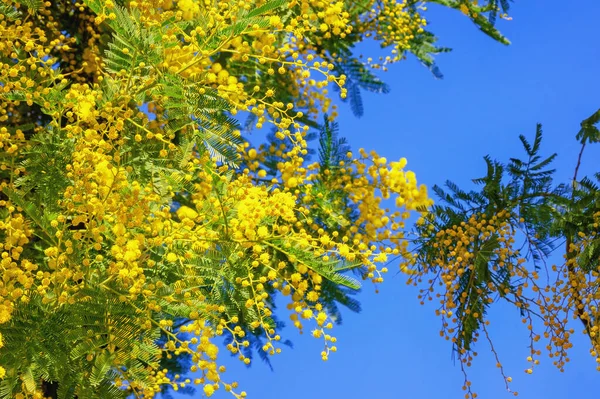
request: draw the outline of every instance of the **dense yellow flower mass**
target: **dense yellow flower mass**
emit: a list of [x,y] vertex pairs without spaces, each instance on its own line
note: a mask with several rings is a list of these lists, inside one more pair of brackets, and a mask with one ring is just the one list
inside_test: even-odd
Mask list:
[[[311,125],[335,120],[337,112],[331,93],[335,88],[346,99],[348,80],[374,80],[365,70],[384,68],[424,42],[424,9],[406,1],[128,0],[100,0],[31,2],[3,0],[0,4],[0,231],[0,327],[1,379],[10,377],[13,397],[42,398],[51,383],[66,384],[77,397],[152,397],[166,386],[178,389],[191,384],[202,385],[206,397],[223,388],[241,399],[236,382],[227,382],[219,365],[215,337],[226,336],[228,350],[249,364],[248,347],[260,341],[263,351],[271,355],[281,352],[280,324],[274,314],[273,298],[279,293],[287,298],[290,322],[299,329],[310,328],[314,337],[323,340],[323,360],[336,351],[332,310],[345,294],[340,287],[358,288],[360,283],[347,273],[379,284],[392,257],[409,256],[404,224],[414,210],[422,211],[432,204],[423,185],[419,186],[405,159],[389,161],[374,152],[338,153],[332,138],[324,145],[325,159],[309,159]],[[369,36],[391,49],[389,57],[363,64],[357,78],[356,64],[347,64],[351,46]],[[187,356],[198,378],[191,382],[163,366],[165,360]],[[247,138],[249,129],[274,128],[273,138],[255,147]],[[34,348],[16,346],[17,334],[25,328]],[[237,123],[239,117],[248,117],[247,128]]]
[[[157,0],[118,2],[100,0],[58,4],[48,1],[31,10],[17,2],[3,1],[0,28],[2,62],[0,66],[2,175],[0,317],[3,332],[22,324],[18,309],[41,309],[48,319],[63,313],[69,330],[77,331],[82,321],[79,311],[100,298],[116,310],[97,314],[102,326],[94,336],[73,336],[70,365],[84,376],[104,362],[115,374],[94,376],[87,388],[79,387],[80,397],[109,377],[122,392],[133,392],[139,397],[153,397],[166,383],[176,390],[192,382],[160,368],[161,359],[188,354],[206,397],[223,387],[238,397],[246,396],[222,378],[214,338],[223,334],[231,338],[227,348],[247,363],[248,333],[264,340],[262,351],[279,354],[281,337],[273,319],[273,296],[278,292],[289,298],[290,320],[299,329],[309,328],[324,343],[323,360],[336,350],[327,298],[335,284],[355,287],[358,282],[338,271],[354,269],[361,278],[381,282],[389,256],[407,251],[403,233],[407,211],[430,205],[425,187],[418,186],[413,173],[405,171],[406,161],[390,162],[374,153],[349,154],[327,166],[308,159],[308,122],[325,113],[336,114],[329,92],[335,84],[344,98],[347,77],[337,69],[338,55],[331,53],[331,40],[344,39],[355,32],[380,37],[399,54],[425,21],[403,3],[389,3],[372,8],[363,24],[363,11],[351,2],[296,1],[292,2]],[[252,148],[225,113],[234,116],[242,112],[253,116],[256,129],[269,124],[277,129],[272,143]],[[43,385],[25,382],[14,385],[14,393],[41,398]],[[78,37],[66,33],[59,15],[77,20]],[[30,373],[28,364],[10,366],[11,379]],[[399,210],[390,213],[382,202],[392,197]],[[155,344],[157,333],[165,338],[160,347]],[[173,329],[174,321],[189,320]]]

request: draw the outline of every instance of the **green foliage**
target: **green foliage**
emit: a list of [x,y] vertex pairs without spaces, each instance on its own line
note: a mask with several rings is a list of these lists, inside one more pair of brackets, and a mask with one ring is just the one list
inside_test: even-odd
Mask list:
[[587,143],[594,143],[600,141],[600,131],[597,126],[600,121],[600,109],[580,123],[581,124],[581,128],[576,137],[582,144]]
[[[164,49],[162,45],[161,34],[160,30],[146,28],[141,24],[139,12],[136,10],[129,11],[125,8],[117,7],[115,9],[116,19],[109,23],[116,33],[112,35],[113,41],[108,43],[108,47],[105,52],[106,58],[107,70],[114,73],[118,73],[122,71],[129,71],[133,76],[133,71],[139,70],[140,62],[149,65],[158,65],[162,60],[161,54]],[[142,67],[139,75],[144,76],[144,69],[147,67]],[[130,81],[128,85],[132,86],[136,85],[136,81]]]
[[[496,29],[495,24],[498,15],[508,12],[510,5],[509,0],[490,0],[483,2],[479,6],[476,1],[464,0],[428,0],[429,2],[438,4],[458,10],[467,10],[470,18],[479,28],[483,32],[492,38],[504,44],[510,44],[510,41],[505,37]],[[483,16],[487,13],[487,17]]]
[[1,2],[0,7],[0,15],[2,15],[6,18],[10,20],[14,20],[18,18],[21,14],[15,8],[7,4]]
[[24,6],[28,9],[28,12],[34,14],[38,12],[42,7],[43,3],[43,0],[19,0],[18,3]]
[[[338,57],[333,60],[334,70],[340,75],[344,75],[347,77],[346,82],[347,96],[343,101],[349,102],[351,110],[356,117],[361,117],[364,113],[364,107],[361,92],[363,90],[374,93],[381,93],[385,94],[389,93],[390,88],[370,70],[371,69],[353,55],[351,46],[349,48],[347,43],[341,42],[337,42],[333,48]],[[333,87],[338,90],[337,86]]]
[[[143,365],[156,360],[161,352],[154,343],[157,336],[148,335],[130,316],[135,310],[130,306],[105,296],[99,296],[97,289],[85,288],[81,293],[89,292],[88,301],[71,307],[51,311],[39,295],[32,296],[28,304],[20,309],[14,316],[15,320],[13,327],[3,333],[7,351],[2,363],[11,365],[11,375],[7,375],[0,385],[0,398],[13,398],[19,372],[23,372],[20,367],[27,367],[25,383],[35,386],[40,379],[47,381],[60,381],[57,399],[72,399],[76,385],[80,396],[91,398],[124,398],[128,396],[126,392],[119,389],[112,382],[120,373],[113,369],[112,363],[116,355],[115,349],[125,350],[132,355],[125,372],[130,376],[143,379],[147,371]],[[75,378],[82,374],[90,377],[83,383]],[[23,345],[23,337],[27,337],[28,345]],[[140,341],[134,342],[131,337],[140,337]],[[92,358],[88,358],[88,354],[97,354]]]
[[[165,74],[164,80],[160,82],[161,95],[171,99],[166,105],[166,116],[169,122],[166,129],[167,133],[178,136],[187,129],[192,130],[190,144],[193,143],[201,155],[203,151],[208,151],[211,157],[221,163],[228,163],[235,166],[238,161],[237,146],[241,144],[242,140],[239,134],[238,122],[227,115],[230,108],[229,104],[212,90],[203,89],[201,85],[187,84],[174,75]],[[191,152],[187,150],[183,157],[189,158]]]

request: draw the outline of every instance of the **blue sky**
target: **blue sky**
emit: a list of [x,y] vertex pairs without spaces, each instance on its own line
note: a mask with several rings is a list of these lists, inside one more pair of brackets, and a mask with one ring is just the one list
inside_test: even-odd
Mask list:
[[[597,0],[561,1],[519,0],[512,7],[513,22],[501,22],[500,26],[513,44],[507,47],[494,42],[476,29],[466,18],[458,13],[432,6],[427,14],[431,29],[440,37],[440,44],[454,48],[454,52],[437,57],[445,78],[438,81],[414,59],[393,66],[382,78],[392,87],[388,95],[364,94],[365,114],[360,120],[354,117],[347,106],[343,106],[339,121],[341,134],[348,138],[353,149],[374,149],[391,160],[406,157],[420,182],[431,186],[449,179],[469,188],[470,179],[485,174],[482,158],[486,153],[501,160],[521,155],[518,134],[533,137],[537,122],[543,123],[546,153],[558,152],[558,177],[567,181],[573,172],[579,147],[574,137],[581,121],[600,107],[600,80],[598,76],[600,25],[600,4]],[[375,295],[373,286],[365,285],[361,294],[363,310],[360,314],[345,312],[343,325],[335,328],[339,350],[326,363],[320,359],[321,341],[307,335],[301,337],[290,327],[285,333],[296,345],[273,358],[274,372],[258,360],[248,369],[222,350],[222,362],[229,368],[223,379],[238,381],[251,399],[402,398],[438,399],[463,397],[461,370],[451,359],[451,345],[439,337],[440,320],[434,315],[433,306],[419,306],[417,288],[406,286],[403,276],[394,276],[393,270]],[[515,309],[499,304],[489,313],[491,333],[507,374],[513,377],[512,388],[520,393],[519,397],[548,399],[593,396],[600,390],[600,379],[584,336],[576,334],[571,363],[563,374],[553,368],[551,360],[544,356],[532,375],[523,373],[528,366],[527,333]],[[469,374],[479,398],[510,398],[486,344],[480,342],[479,353]],[[584,155],[583,174],[597,171],[600,148],[592,148]],[[213,397],[228,398],[229,394],[219,390]],[[579,332],[582,326],[573,322],[573,327]]]

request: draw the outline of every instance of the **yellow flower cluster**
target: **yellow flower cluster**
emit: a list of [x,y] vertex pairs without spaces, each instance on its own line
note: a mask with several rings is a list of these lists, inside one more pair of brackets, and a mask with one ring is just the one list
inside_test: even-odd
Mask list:
[[[494,302],[495,295],[506,297],[514,294],[514,303],[525,310],[529,307],[521,286],[514,293],[510,282],[514,278],[531,278],[523,264],[525,260],[514,247],[515,239],[515,230],[511,221],[512,215],[505,210],[492,215],[474,214],[466,221],[435,231],[435,227],[427,222],[427,216],[417,223],[428,227],[426,235],[432,243],[432,250],[436,252],[426,259],[417,259],[411,254],[407,254],[406,261],[401,267],[414,271],[408,282],[416,285],[422,282],[428,274],[426,288],[420,289],[419,299],[423,305],[426,300],[434,302],[437,306],[436,313],[443,321],[440,336],[450,341],[457,347],[461,368],[470,366],[477,353],[472,350],[471,341],[475,344],[480,338],[479,325],[490,343],[487,327],[490,321],[485,318],[485,307]],[[471,390],[468,380],[463,388],[467,391],[466,398],[474,398],[478,395]],[[497,365],[507,382],[511,378],[506,376],[492,344],[492,351],[496,357]],[[491,278],[492,273],[506,278]]]
[[[411,44],[417,34],[423,33],[423,27],[426,26],[426,20],[411,6],[409,1],[386,0],[373,3],[369,18],[369,23],[361,26],[366,37],[373,37],[381,41],[383,46],[388,47],[392,47],[391,55],[384,58],[380,57],[380,63],[371,63],[372,67],[377,69],[382,68],[385,70],[385,65],[402,60],[405,50],[411,49]],[[421,8],[425,11],[425,6]]]
[[[591,343],[590,354],[600,364],[600,312],[598,308],[600,304],[600,295],[595,288],[600,280],[600,266],[595,259],[584,254],[597,245],[599,237],[600,212],[595,212],[592,218],[593,220],[589,226],[581,226],[586,230],[577,232],[576,236],[569,239],[567,243],[568,247],[565,256],[565,263],[560,266],[555,265],[551,268],[559,275],[555,284],[546,286],[543,290],[544,296],[540,307],[546,323],[551,327],[543,334],[550,342],[546,347],[550,357],[555,358],[554,363],[562,372],[564,365],[569,361],[567,350],[572,347],[571,338],[575,331],[566,327],[567,320],[562,319],[562,315],[568,314],[570,309],[574,309],[574,316],[581,320],[584,326],[584,333],[589,336]],[[597,263],[587,263],[591,261]]]
[[[6,371],[1,365],[0,367],[0,380],[3,379],[6,373]],[[2,334],[0,334],[0,347],[1,349],[4,345],[3,338]]]
[[[572,339],[575,329],[568,327],[568,317],[571,313],[582,321],[585,328],[583,332],[591,338],[591,355],[600,363],[600,342],[598,336],[600,325],[598,306],[600,298],[595,288],[600,274],[600,265],[584,263],[592,258],[582,255],[597,243],[600,212],[594,213],[594,222],[567,240],[568,248],[563,265],[551,267],[557,280],[540,284],[538,270],[529,271],[525,264],[525,259],[516,248],[517,228],[525,222],[506,211],[502,211],[494,215],[473,214],[467,221],[439,229],[426,216],[417,222],[423,227],[421,236],[429,240],[433,252],[427,257],[418,258],[407,252],[405,263],[400,267],[413,271],[408,283],[415,284],[426,282],[428,287],[420,290],[419,298],[422,304],[429,300],[437,305],[436,314],[443,320],[440,336],[454,343],[458,350],[461,367],[470,366],[473,359],[477,354],[466,340],[467,335],[472,334],[472,342],[478,342],[482,333],[489,344],[507,384],[513,380],[505,375],[503,368],[488,332],[489,321],[484,316],[485,307],[495,302],[498,296],[519,308],[523,316],[522,321],[528,329],[530,341],[527,361],[531,365],[524,371],[529,375],[540,362],[542,351],[537,346],[542,338],[546,340],[545,350],[557,368],[562,371],[569,359],[568,351],[572,346]],[[467,382],[464,387],[469,398],[476,396]],[[536,318],[541,322],[543,332],[539,333]]]
[[182,13],[182,18],[185,20],[191,20],[194,16],[198,14],[200,9],[198,2],[191,0],[179,0],[177,4]]
[[[312,328],[312,335],[324,341],[323,360],[336,350],[336,338],[330,334],[334,319],[328,312],[325,280],[357,288],[358,282],[341,272],[353,268],[362,279],[380,283],[391,257],[407,252],[403,226],[412,211],[431,205],[425,186],[418,186],[414,173],[406,170],[406,159],[390,162],[375,153],[346,154],[346,160],[326,168],[308,160],[307,121],[333,110],[329,85],[337,85],[344,98],[347,77],[335,70],[335,58],[321,49],[328,41],[345,39],[356,29],[383,31],[375,26],[363,27],[354,2],[292,1],[285,7],[254,16],[250,13],[267,4],[263,1],[130,0],[126,12],[110,1],[42,3],[34,18],[14,2],[4,2],[24,13],[0,21],[0,50],[5,61],[0,65],[0,121],[1,180],[0,215],[1,270],[0,289],[0,329],[11,325],[20,306],[40,304],[47,312],[68,312],[93,300],[94,290],[133,310],[129,321],[139,329],[130,343],[119,339],[120,319],[106,314],[107,343],[82,354],[91,367],[98,358],[110,355],[118,386],[140,397],[153,397],[166,384],[177,390],[191,383],[201,385],[207,397],[224,388],[240,398],[246,394],[233,392],[238,384],[225,382],[217,358],[216,336],[231,337],[227,348],[248,364],[244,349],[250,345],[249,332],[267,339],[262,350],[272,355],[281,352],[279,331],[274,324],[272,302],[278,292],[287,298],[290,319],[297,329]],[[215,138],[222,132],[205,120],[225,115],[252,114],[256,129],[268,125],[276,127],[274,142],[255,148],[238,131],[223,133],[223,141],[236,152],[243,169],[215,155],[221,148]],[[126,366],[141,349],[155,344],[156,332],[167,338],[156,358],[189,355],[193,361],[190,370],[201,374],[193,382],[160,369],[154,353],[144,360],[143,380]],[[125,38],[107,42],[113,31],[123,32],[123,17],[156,41],[140,52]],[[378,18],[388,18],[407,37],[422,23],[415,16],[403,17],[404,5],[385,5],[394,12],[374,11]],[[78,37],[64,34],[56,16],[77,15]],[[16,387],[28,397],[41,397],[43,388],[22,382]],[[138,59],[154,51],[154,63]],[[131,59],[131,70],[114,66]],[[180,99],[169,96],[178,89],[185,90]],[[162,92],[174,80],[181,86]],[[174,328],[176,317],[189,322]],[[51,152],[31,156],[39,147]],[[33,202],[37,195],[44,195],[43,201]],[[54,64],[66,66],[59,73]],[[405,40],[394,36],[389,43]],[[103,56],[112,53],[111,63]]]

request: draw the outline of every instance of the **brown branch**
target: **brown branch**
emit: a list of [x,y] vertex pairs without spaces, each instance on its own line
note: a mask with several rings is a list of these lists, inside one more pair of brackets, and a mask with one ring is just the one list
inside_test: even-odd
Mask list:
[[[584,141],[582,145],[581,149],[579,153],[577,162],[573,178],[573,186],[574,188],[577,180],[577,178],[578,172],[580,167],[583,153],[586,146],[586,142]],[[572,196],[572,200],[573,199],[574,193]]]
[[[575,304],[575,308],[574,310],[578,318],[584,326],[587,335],[591,338],[590,322],[585,315],[585,306],[579,292],[574,288],[572,288],[572,295]],[[571,249],[571,245],[573,242],[573,238],[571,235],[566,238],[566,263],[570,284],[572,282],[572,276],[574,279],[576,275],[574,259],[576,255]],[[583,141],[581,149],[578,155],[577,163],[575,169],[572,184],[571,203],[575,203],[575,190],[577,183],[577,177],[586,143],[587,142]]]

